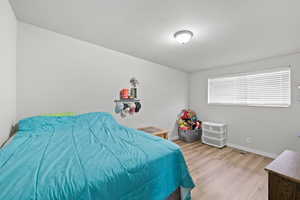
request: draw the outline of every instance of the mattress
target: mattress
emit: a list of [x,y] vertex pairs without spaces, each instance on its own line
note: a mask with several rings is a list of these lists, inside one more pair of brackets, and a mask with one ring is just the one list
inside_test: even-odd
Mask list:
[[[11,142],[0,150],[0,199],[19,200],[117,200],[164,200],[179,187],[189,191],[195,186],[190,175],[180,148],[176,144],[158,137],[133,129],[118,124],[114,118],[108,113],[89,113],[83,115],[64,117],[49,117],[41,116],[24,119],[19,122],[19,130]],[[191,199],[188,191],[183,199]]]

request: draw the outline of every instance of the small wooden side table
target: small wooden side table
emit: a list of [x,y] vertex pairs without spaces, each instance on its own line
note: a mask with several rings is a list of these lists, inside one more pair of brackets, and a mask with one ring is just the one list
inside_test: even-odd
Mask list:
[[151,134],[156,136],[161,137],[165,139],[168,139],[168,131],[163,129],[152,126],[147,127],[139,128],[137,129]]
[[268,172],[269,180],[269,200],[300,200],[300,153],[295,152],[286,150],[264,169]]

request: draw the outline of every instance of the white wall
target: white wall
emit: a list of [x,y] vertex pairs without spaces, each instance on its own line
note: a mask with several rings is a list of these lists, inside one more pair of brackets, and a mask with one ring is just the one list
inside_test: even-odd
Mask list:
[[45,113],[66,112],[76,112],[78,113],[100,111],[113,112],[114,106],[113,100],[118,97],[120,89],[130,87],[129,81],[131,77],[135,77],[140,81],[139,96],[142,100],[142,109],[139,114],[132,117],[130,116],[126,119],[122,119],[118,116],[115,117],[122,123],[131,127],[139,127],[147,125],[154,125],[169,129],[173,129],[177,114],[182,109],[187,107],[188,89],[188,74],[114,51],[103,48],[99,46],[75,39],[27,24],[19,23],[18,42],[17,83],[17,91],[18,95],[17,104],[17,115],[18,119],[26,117]]
[[0,3],[0,94],[1,92],[0,101],[0,145],[6,140],[9,134],[11,126],[14,123],[16,115],[16,44],[17,24],[16,19],[8,0],[1,0]]
[[[251,63],[200,72],[192,74],[190,78],[190,107],[198,112],[199,116],[204,120],[214,121],[227,123],[229,127],[229,143],[256,150],[269,154],[271,156],[279,153],[285,149],[290,149],[300,151],[300,137],[296,136],[300,134],[300,90],[296,88],[300,83],[300,54],[274,58]],[[288,108],[276,108],[256,107],[208,105],[207,102],[207,81],[208,77],[221,76],[234,73],[248,72],[261,70],[267,68],[285,66],[289,65],[292,65],[292,105]],[[247,136],[252,138],[252,143],[249,145],[246,141]]]
[[[155,125],[173,130],[176,116],[181,109],[187,107],[189,99],[190,108],[195,109],[202,120],[225,122],[229,125],[229,143],[264,153],[271,156],[279,153],[285,149],[300,151],[300,140],[297,136],[300,132],[300,125],[299,121],[300,111],[300,92],[297,88],[300,83],[300,54],[274,58],[240,65],[198,72],[189,76],[185,73],[98,46],[19,22],[17,77],[17,115],[18,119],[34,115],[46,113],[74,111],[78,113],[100,111],[113,112],[114,107],[113,99],[117,97],[120,89],[129,86],[128,80],[134,76],[141,82],[139,94],[143,101],[143,107],[140,113],[136,116],[123,119],[115,115],[120,122],[131,127],[139,127],[147,125]],[[261,70],[266,68],[283,66],[292,65],[292,105],[288,108],[278,108],[207,105],[207,78],[214,76],[220,76],[229,74]],[[253,140],[249,145],[246,140],[247,136]],[[188,95],[188,79],[191,87]]]

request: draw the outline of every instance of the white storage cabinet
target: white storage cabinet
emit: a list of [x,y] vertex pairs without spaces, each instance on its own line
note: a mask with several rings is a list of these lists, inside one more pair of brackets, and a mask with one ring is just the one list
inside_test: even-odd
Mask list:
[[210,122],[203,122],[202,127],[202,142],[206,144],[220,148],[226,146],[228,135],[227,125],[226,124]]

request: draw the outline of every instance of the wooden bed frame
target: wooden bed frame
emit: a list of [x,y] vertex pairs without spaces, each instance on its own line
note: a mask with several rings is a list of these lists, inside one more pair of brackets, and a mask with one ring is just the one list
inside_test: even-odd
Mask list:
[[171,194],[166,200],[181,200],[180,188],[179,188]]

